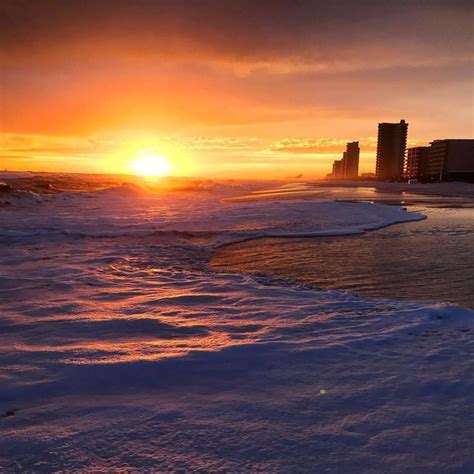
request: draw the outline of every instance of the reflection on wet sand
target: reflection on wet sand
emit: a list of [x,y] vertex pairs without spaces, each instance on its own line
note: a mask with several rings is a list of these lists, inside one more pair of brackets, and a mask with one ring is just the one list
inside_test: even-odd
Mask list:
[[[396,298],[437,302],[446,301],[474,309],[474,210],[470,208],[448,208],[418,207],[414,209],[428,216],[426,220],[401,224],[357,236],[305,239],[263,239],[234,244],[221,249],[215,254],[211,262],[212,267],[225,271],[255,272],[283,278],[287,278],[319,287],[346,290],[374,297]],[[443,206],[449,206],[445,198]]]

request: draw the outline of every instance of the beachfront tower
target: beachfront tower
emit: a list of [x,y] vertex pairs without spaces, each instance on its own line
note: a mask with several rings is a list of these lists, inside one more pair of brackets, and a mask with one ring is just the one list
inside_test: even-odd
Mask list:
[[393,180],[398,181],[403,176],[404,166],[404,160],[407,140],[408,124],[403,119],[398,123],[379,123],[378,128],[377,156],[376,161],[376,178],[379,180]]
[[360,153],[359,142],[353,142],[347,143],[346,150],[344,154],[344,175],[345,179],[358,179],[359,163],[359,155]]

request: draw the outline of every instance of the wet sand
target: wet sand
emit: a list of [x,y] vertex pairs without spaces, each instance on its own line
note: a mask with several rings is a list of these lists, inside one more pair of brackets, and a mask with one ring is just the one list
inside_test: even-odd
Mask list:
[[472,200],[464,198],[435,199],[431,196],[420,196],[405,205],[410,205],[410,210],[421,212],[427,216],[427,220],[398,224],[358,236],[307,238],[267,238],[233,244],[218,249],[211,260],[210,265],[213,269],[226,272],[250,273],[292,280],[315,287],[336,289],[378,298],[388,298],[436,302],[446,302],[474,309],[474,210]]

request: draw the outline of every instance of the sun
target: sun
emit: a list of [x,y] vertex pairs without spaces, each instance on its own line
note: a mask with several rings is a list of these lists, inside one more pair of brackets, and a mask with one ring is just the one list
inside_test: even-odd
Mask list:
[[138,158],[131,162],[131,166],[136,174],[148,177],[158,177],[167,175],[171,171],[171,166],[169,162],[164,157],[156,155],[145,155]]

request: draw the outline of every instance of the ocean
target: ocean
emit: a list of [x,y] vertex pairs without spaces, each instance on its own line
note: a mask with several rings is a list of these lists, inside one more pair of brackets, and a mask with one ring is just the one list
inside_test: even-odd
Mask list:
[[[370,188],[329,187],[317,183],[282,185],[267,192],[268,183],[192,180],[184,184],[153,187],[97,178],[31,175],[8,179],[0,198],[0,471],[174,471],[355,472],[464,472],[473,471],[474,323],[469,286],[461,283],[470,277],[472,227],[469,188],[442,187],[443,197],[400,191],[397,184],[380,192]],[[411,258],[426,248],[446,261],[440,268],[429,264],[417,275],[417,262],[397,258],[409,242]],[[445,281],[446,292],[438,296],[422,274],[435,269],[432,280]],[[418,292],[407,294],[408,285],[386,283],[400,280],[418,282]],[[398,250],[391,257],[373,251],[385,247]],[[399,266],[385,273],[374,264]],[[458,247],[463,258],[453,258]]]
[[217,250],[211,261],[212,267],[218,270],[259,274],[292,280],[310,285],[316,288],[333,288],[377,298],[391,298],[425,302],[442,302],[456,304],[474,310],[474,206],[468,200],[461,208],[458,203],[451,207],[451,198],[443,198],[429,207],[412,204],[409,209],[424,214],[428,219],[392,226],[362,235],[319,238],[265,238],[229,245]]

